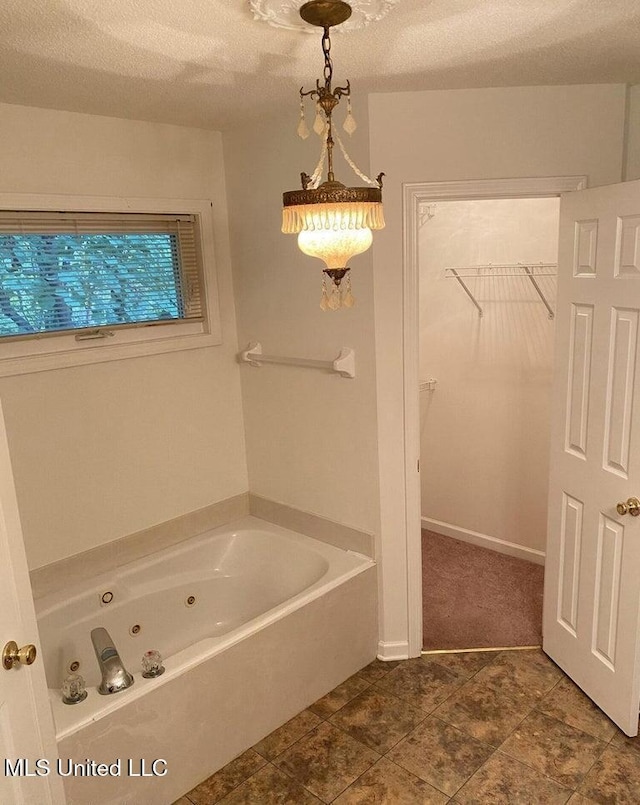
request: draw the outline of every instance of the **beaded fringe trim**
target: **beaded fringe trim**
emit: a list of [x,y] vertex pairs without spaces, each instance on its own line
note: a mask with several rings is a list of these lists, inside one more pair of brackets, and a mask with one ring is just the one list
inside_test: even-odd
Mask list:
[[287,234],[298,233],[303,230],[329,230],[360,229],[364,228],[375,229],[382,229],[385,224],[382,204],[375,202],[352,202],[344,203],[310,204],[292,206],[283,208],[282,232]]

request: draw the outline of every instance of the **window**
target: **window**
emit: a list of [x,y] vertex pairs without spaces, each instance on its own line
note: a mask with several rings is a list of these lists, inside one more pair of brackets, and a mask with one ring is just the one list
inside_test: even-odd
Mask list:
[[[79,210],[31,209],[0,210],[0,375],[62,366],[220,343],[215,283],[210,277],[212,250],[205,217],[212,215],[210,202],[180,202],[179,212],[161,212],[170,202],[144,202],[149,211],[118,212],[100,208],[100,199],[95,199],[96,209],[88,212],[91,199],[80,199]],[[16,366],[16,359],[39,355],[41,360]],[[107,207],[114,206],[115,200],[104,200]],[[64,200],[69,206],[75,200],[70,197]]]
[[144,324],[202,318],[196,237],[193,217],[98,214],[25,212],[21,213],[0,213],[0,338],[29,336],[71,330]]

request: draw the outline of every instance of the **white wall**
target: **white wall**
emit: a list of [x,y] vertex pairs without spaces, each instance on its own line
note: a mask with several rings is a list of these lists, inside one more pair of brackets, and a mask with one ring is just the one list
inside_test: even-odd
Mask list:
[[1,104],[0,109],[0,171],[2,192],[211,199],[213,203],[216,255],[223,336],[223,345],[0,379],[0,394],[5,412],[29,564],[32,569],[246,491],[247,484],[234,311],[221,135],[215,132]]
[[[313,172],[321,148],[316,135],[303,142],[296,135],[298,107],[294,87],[290,105],[275,117],[224,135],[224,141],[229,193],[229,202],[239,336],[241,344],[260,340],[266,353],[325,359],[335,358],[343,345],[356,350],[356,378],[350,380],[308,369],[282,366],[242,367],[242,379],[250,486],[253,493],[361,530],[378,533],[379,521],[371,252],[353,258],[352,278],[356,307],[324,312],[319,308],[323,262],[300,253],[295,236],[280,233],[282,192],[300,187],[300,171]],[[354,113],[360,126],[348,148],[363,170],[368,171],[366,104],[354,98]],[[338,153],[335,166],[337,179],[346,183],[360,183]]]
[[[536,550],[545,551],[554,324],[532,285],[520,269],[493,272],[499,276],[464,279],[483,310],[482,318],[457,281],[444,273],[447,267],[528,262],[557,263],[559,198],[438,202],[432,209],[435,214],[420,228],[419,249],[420,323],[420,380],[434,376],[438,381],[435,391],[420,393],[422,516]],[[539,276],[537,281],[551,307],[555,308],[556,278]]]
[[386,172],[385,201],[386,229],[379,233],[373,248],[375,297],[380,476],[384,614],[381,624],[382,641],[390,644],[406,642],[408,618],[407,597],[407,560],[404,495],[402,276],[403,247],[402,186],[404,182],[587,174],[591,185],[613,183],[621,180],[624,124],[625,88],[622,84],[561,87],[531,87],[373,94],[369,98],[371,163]]

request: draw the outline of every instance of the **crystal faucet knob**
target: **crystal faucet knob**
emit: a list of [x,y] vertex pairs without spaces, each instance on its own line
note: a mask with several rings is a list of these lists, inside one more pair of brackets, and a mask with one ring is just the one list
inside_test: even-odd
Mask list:
[[88,694],[87,692],[84,678],[78,674],[71,674],[63,681],[62,692],[62,699],[65,704],[75,704],[85,700]]
[[162,663],[162,658],[160,654],[157,650],[147,650],[142,657],[142,667],[143,671],[142,676],[145,678],[153,678],[159,676],[164,673],[165,669]]

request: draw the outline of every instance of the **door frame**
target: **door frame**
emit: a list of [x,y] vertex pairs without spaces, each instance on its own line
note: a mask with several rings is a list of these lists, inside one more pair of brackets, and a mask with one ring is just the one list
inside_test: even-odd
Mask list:
[[420,437],[419,390],[419,248],[420,213],[422,205],[439,201],[539,197],[559,197],[562,193],[587,189],[587,176],[553,176],[548,177],[466,180],[404,183],[403,188],[403,371],[405,485],[405,524],[406,528],[408,639],[409,657],[419,656],[422,650],[422,567],[421,544],[421,493],[418,466]]

